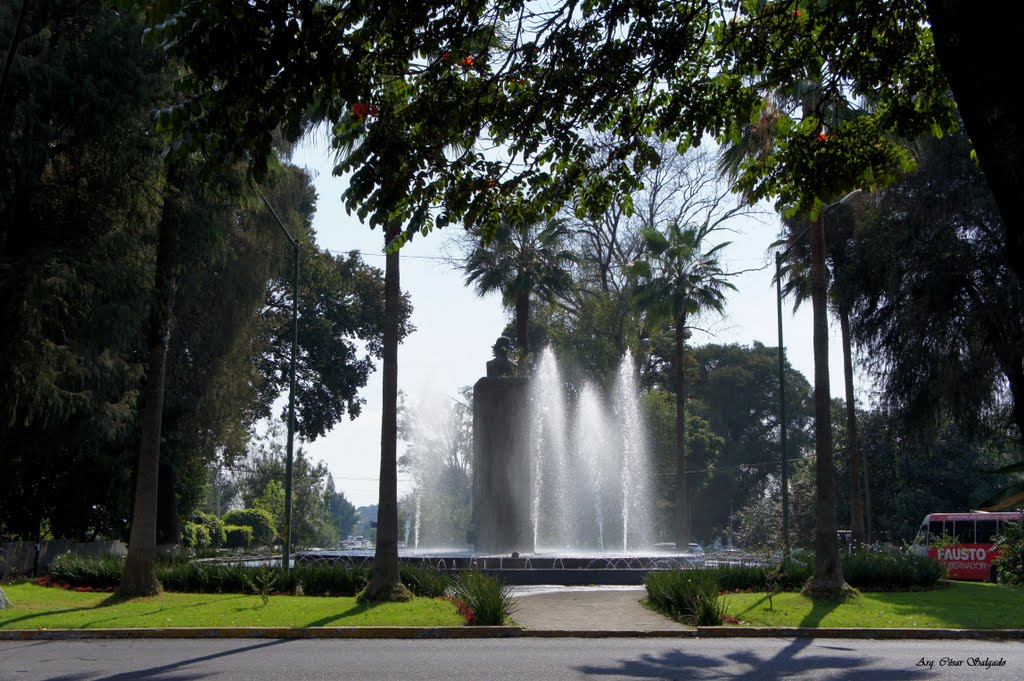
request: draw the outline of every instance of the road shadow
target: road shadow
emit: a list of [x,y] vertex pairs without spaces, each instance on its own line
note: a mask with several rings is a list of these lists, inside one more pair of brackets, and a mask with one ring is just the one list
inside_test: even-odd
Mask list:
[[870,657],[843,655],[851,650],[839,646],[815,645],[813,651],[807,649],[815,643],[813,638],[790,639],[782,648],[773,653],[743,649],[717,657],[689,652],[688,647],[700,648],[701,640],[693,640],[680,644],[679,650],[657,655],[644,655],[636,659],[622,660],[611,666],[588,665],[576,667],[581,672],[598,677],[671,680],[680,681],[691,679],[754,679],[766,681],[779,681],[792,678],[840,679],[858,681],[890,681],[895,678],[914,679],[926,677],[927,671],[901,668],[866,667],[874,661]]
[[600,677],[651,679],[669,680],[698,679],[710,674],[709,678],[721,678],[725,662],[721,659],[679,650],[661,654],[645,654],[635,659],[620,660],[615,666],[582,665],[575,668],[585,674]]
[[246,653],[285,644],[290,641],[278,639],[225,650],[201,656],[184,659],[171,663],[137,670],[109,675],[96,675],[92,672],[86,672],[50,677],[50,681],[139,681],[146,680],[159,681],[164,678],[176,681],[194,681],[222,674],[220,671],[185,673],[182,669],[190,665]]

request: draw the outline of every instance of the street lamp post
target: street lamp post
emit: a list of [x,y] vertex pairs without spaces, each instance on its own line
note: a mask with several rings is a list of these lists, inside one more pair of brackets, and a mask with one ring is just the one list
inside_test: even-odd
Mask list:
[[291,233],[264,194],[257,189],[263,201],[274,217],[293,248],[292,299],[292,335],[289,377],[289,395],[285,481],[285,529],[283,545],[282,566],[286,577],[290,570],[292,503],[295,414],[296,363],[298,339],[298,297],[300,244]]
[[[785,352],[783,338],[783,320],[781,270],[781,264],[791,251],[810,230],[809,226],[791,240],[784,250],[775,254],[775,276],[777,292],[778,346],[779,381],[780,456],[782,498],[783,546],[783,554],[787,558],[790,554],[788,474],[786,405],[785,394]],[[839,200],[824,207],[821,214],[823,221],[827,212],[838,205],[844,204],[863,190],[855,189]]]
[[[784,254],[776,251],[775,258],[775,275],[777,287],[778,348],[779,378],[780,443],[781,482],[782,498],[783,548],[783,557],[788,557],[790,553],[788,472],[787,457],[787,439],[785,393],[785,354],[783,338],[783,319],[781,273],[781,262]],[[792,246],[791,246],[786,249],[787,254]]]

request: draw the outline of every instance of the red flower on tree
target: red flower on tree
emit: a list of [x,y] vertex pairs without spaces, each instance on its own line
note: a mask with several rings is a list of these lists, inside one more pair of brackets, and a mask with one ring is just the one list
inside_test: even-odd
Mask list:
[[376,116],[379,112],[379,107],[363,102],[358,102],[353,105],[353,114],[360,120],[368,116]]

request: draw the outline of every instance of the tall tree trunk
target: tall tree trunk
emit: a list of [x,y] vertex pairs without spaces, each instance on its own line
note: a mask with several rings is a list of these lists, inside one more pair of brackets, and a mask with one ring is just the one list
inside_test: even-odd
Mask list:
[[852,355],[848,311],[843,307],[839,312],[843,352],[847,431],[847,448],[850,482],[851,533],[854,548],[857,549],[865,545],[866,539],[862,486],[863,477],[859,444],[854,394]]
[[530,350],[529,345],[529,295],[528,291],[521,291],[516,295],[515,308],[515,319],[517,339],[517,346],[520,351],[520,362],[525,361]]
[[676,549],[684,552],[688,548],[689,530],[687,477],[686,430],[686,391],[685,372],[686,368],[685,351],[686,332],[685,325],[686,317],[684,313],[677,321],[675,335],[675,362],[677,403],[675,429],[676,483],[675,530]]
[[938,58],[955,99],[966,130],[977,153],[977,158],[998,205],[1005,226],[1007,249],[1010,264],[1019,278],[1024,279],[1024,203],[1019,199],[1024,192],[1024,127],[1021,123],[1020,107],[1016,104],[1017,88],[1007,86],[1005,79],[1006,66],[1019,60],[1018,40],[1024,29],[1024,3],[1001,3],[997,16],[978,10],[978,4],[961,0],[925,0]]
[[173,467],[167,461],[161,461],[159,466],[158,480],[157,514],[156,537],[157,545],[179,546],[181,542],[176,492],[177,480],[176,473]]
[[[386,253],[384,294],[385,298],[382,359],[383,404],[382,413],[380,473],[376,544],[371,580],[362,597],[371,601],[405,600],[410,594],[401,583],[398,552],[397,467],[397,427],[399,322],[401,311],[401,295],[399,271],[399,251]],[[398,228],[390,225],[385,232],[385,246],[398,235]]]
[[865,526],[865,533],[867,545],[873,543],[872,505],[871,502],[869,464],[867,456],[862,453],[861,459],[863,478],[864,516]]
[[814,574],[803,587],[802,593],[813,598],[840,598],[845,586],[841,569],[837,533],[836,504],[836,488],[832,446],[828,349],[827,292],[824,221],[820,217],[811,223],[810,232],[811,258],[811,293],[813,321],[815,430],[816,467],[815,540],[815,565]]
[[136,485],[128,551],[118,590],[120,594],[128,596],[151,595],[159,592],[160,586],[155,573],[158,478],[166,360],[173,318],[173,309],[178,273],[178,249],[182,216],[179,196],[166,198],[159,229],[156,269],[155,298],[149,321],[147,370],[143,396],[142,428],[136,478]]

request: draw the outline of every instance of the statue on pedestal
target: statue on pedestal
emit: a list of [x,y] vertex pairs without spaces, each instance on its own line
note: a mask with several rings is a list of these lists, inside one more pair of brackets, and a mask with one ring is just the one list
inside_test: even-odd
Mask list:
[[487,375],[488,378],[494,378],[514,375],[517,367],[516,362],[508,358],[508,354],[512,347],[512,341],[507,337],[501,336],[496,341],[492,349],[495,358],[486,363]]

